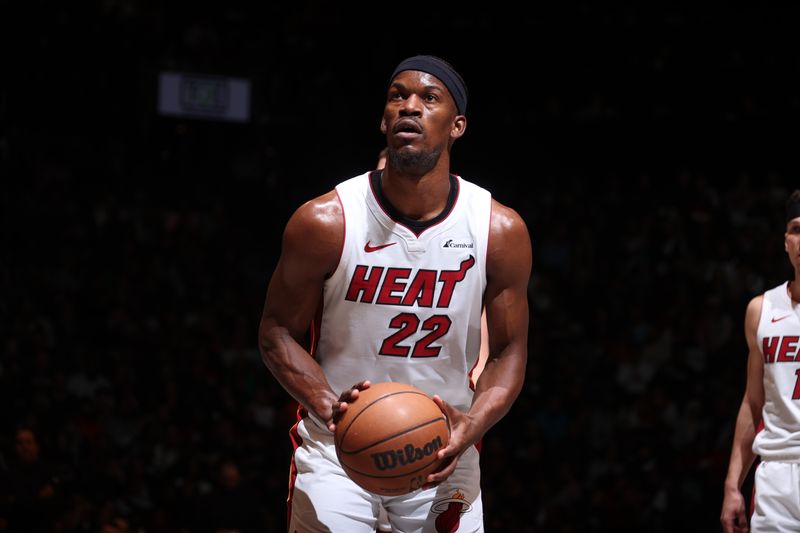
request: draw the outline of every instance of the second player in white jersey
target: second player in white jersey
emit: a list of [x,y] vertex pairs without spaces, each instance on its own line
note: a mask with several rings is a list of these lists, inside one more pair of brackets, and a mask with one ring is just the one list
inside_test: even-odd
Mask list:
[[757,340],[764,362],[763,379],[765,391],[762,413],[763,428],[756,436],[752,450],[763,459],[772,460],[800,460],[800,357],[800,319],[796,311],[797,303],[793,302],[788,291],[788,283],[784,283],[766,292],[763,297],[761,314],[757,331]]
[[[724,495],[720,519],[724,533],[797,532],[800,521],[800,416],[800,321],[797,310],[800,302],[800,190],[796,190],[787,198],[784,248],[794,271],[793,279],[777,286],[751,299],[746,310],[744,328],[748,348],[747,381],[737,418],[727,475],[724,484]],[[752,466],[760,458],[754,477],[752,506],[750,514],[741,488]]]

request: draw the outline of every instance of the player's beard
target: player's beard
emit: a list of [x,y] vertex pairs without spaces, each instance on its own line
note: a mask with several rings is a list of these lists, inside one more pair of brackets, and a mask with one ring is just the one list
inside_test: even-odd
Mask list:
[[407,151],[399,152],[389,144],[387,151],[387,157],[390,161],[392,166],[402,173],[417,176],[422,176],[434,168],[443,150],[443,147],[438,147],[429,152]]

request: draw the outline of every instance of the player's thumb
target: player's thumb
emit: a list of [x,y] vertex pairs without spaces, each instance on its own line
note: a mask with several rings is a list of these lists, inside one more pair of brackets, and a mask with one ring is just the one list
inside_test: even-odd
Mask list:
[[748,533],[749,529],[747,517],[743,509],[737,511],[734,524],[733,525],[733,531],[737,533]]

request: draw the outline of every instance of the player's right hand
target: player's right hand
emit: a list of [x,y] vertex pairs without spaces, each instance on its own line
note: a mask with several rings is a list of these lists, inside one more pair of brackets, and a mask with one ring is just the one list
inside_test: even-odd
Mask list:
[[727,492],[724,497],[721,515],[720,519],[724,533],[747,533],[749,529],[744,499],[739,490]]
[[347,409],[348,404],[354,402],[358,397],[361,390],[365,390],[369,388],[371,383],[368,379],[357,383],[350,388],[341,393],[337,401],[333,402],[332,407],[332,417],[328,425],[328,429],[332,432],[335,432],[336,424],[341,418],[343,414]]

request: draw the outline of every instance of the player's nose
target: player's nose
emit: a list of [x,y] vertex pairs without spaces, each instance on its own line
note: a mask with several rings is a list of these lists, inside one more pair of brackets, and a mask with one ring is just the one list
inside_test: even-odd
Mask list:
[[412,115],[421,115],[421,110],[423,105],[423,101],[419,96],[415,94],[411,94],[410,96],[404,99],[403,104],[400,109],[400,113],[405,116]]

